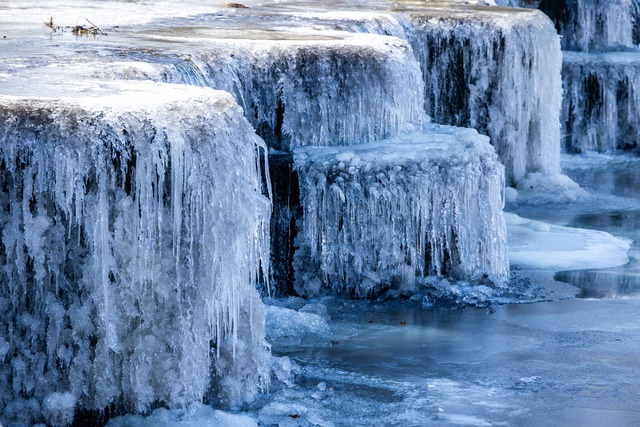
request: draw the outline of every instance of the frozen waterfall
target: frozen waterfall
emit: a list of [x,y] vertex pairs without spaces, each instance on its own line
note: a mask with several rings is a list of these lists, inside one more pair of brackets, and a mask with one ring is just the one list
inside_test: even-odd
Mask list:
[[0,283],[0,358],[9,362],[0,364],[0,397],[4,421],[27,424],[41,422],[40,413],[48,423],[67,425],[73,417],[75,407],[100,410],[115,403],[141,412],[159,403],[173,407],[204,399],[232,407],[252,398],[269,380],[269,353],[264,337],[264,314],[255,284],[267,274],[270,202],[262,193],[264,167],[259,156],[267,151],[229,95],[207,89],[145,82],[77,82],[74,91],[59,85],[44,86],[35,91],[16,83],[20,95],[0,95],[1,208]]
[[528,173],[539,172],[554,174],[560,172],[560,125],[559,118],[562,92],[560,76],[561,60],[559,41],[548,19],[541,12],[529,11],[498,13],[489,10],[475,13],[410,14],[415,29],[412,45],[422,68],[425,82],[426,111],[435,123],[472,127],[489,136],[506,170],[508,184],[516,183]]
[[566,51],[564,55],[563,77],[565,93],[563,102],[562,119],[564,127],[564,144],[568,152],[578,152],[593,151],[610,153],[617,150],[636,151],[640,150],[640,131],[637,125],[637,118],[640,112],[640,54],[633,52],[611,52],[598,54]]
[[506,230],[502,213],[504,181],[504,171],[486,137],[473,130],[432,125],[423,133],[414,133],[379,142],[348,147],[306,147],[295,150],[295,167],[299,173],[301,202],[304,212],[294,261],[296,268],[296,290],[303,295],[334,293],[363,297],[374,296],[390,288],[416,292],[421,277],[445,275],[470,280],[493,279],[500,285],[507,279]]

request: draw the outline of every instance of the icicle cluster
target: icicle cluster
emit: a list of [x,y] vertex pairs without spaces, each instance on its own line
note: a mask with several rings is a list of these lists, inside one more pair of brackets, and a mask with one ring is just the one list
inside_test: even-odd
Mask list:
[[473,130],[437,126],[433,125],[424,133],[416,133],[390,140],[351,147],[305,147],[294,150],[295,166],[299,173],[301,200],[304,212],[295,258],[296,272],[296,290],[305,295],[328,293],[348,294],[359,297],[371,296],[391,287],[411,291],[416,289],[416,277],[447,275],[461,279],[480,279],[486,275],[499,282],[507,279],[506,231],[502,211],[503,203],[504,171],[486,137]]
[[636,0],[541,0],[539,8],[549,16],[555,23],[562,40],[562,46],[564,50],[586,51],[601,50],[616,50],[636,46],[640,41],[640,3]]
[[640,54],[624,52],[600,54],[596,55],[576,52],[565,52],[563,70],[564,94],[562,116],[565,149],[569,152],[582,152],[587,151],[612,152],[618,150],[640,151],[640,129],[637,121],[640,116]]
[[415,30],[409,36],[424,75],[426,110],[434,122],[477,129],[480,133],[488,135],[506,169],[507,182],[512,184],[531,172],[556,173],[560,171],[560,115],[562,88],[560,74],[562,61],[559,40],[549,19],[539,12],[525,10],[516,12],[438,13],[414,13],[410,14]]
[[411,48],[403,41],[390,37],[323,32],[318,35],[298,35],[301,40],[251,41],[220,44],[195,60],[204,70],[209,86],[231,92],[243,108],[246,116],[271,148],[287,151],[297,146],[314,145],[348,145],[378,140],[403,131],[412,130],[426,121],[422,104],[423,85],[419,67],[412,55]]
[[103,83],[97,91],[59,99],[0,96],[0,267],[0,407],[4,407],[0,420],[5,424],[44,422],[66,426],[75,408],[100,409],[112,404],[130,405],[140,412],[157,403],[173,407],[204,399],[233,406],[249,398],[268,380],[269,353],[264,340],[264,312],[255,287],[268,264],[269,200],[262,195],[262,169],[259,154],[267,150],[228,94],[194,87],[137,82]]

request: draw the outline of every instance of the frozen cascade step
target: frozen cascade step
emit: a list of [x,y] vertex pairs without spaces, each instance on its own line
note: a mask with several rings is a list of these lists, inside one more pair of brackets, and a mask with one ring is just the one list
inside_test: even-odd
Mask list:
[[619,150],[640,152],[640,130],[637,125],[640,114],[640,52],[618,52],[596,53],[568,52],[564,53],[563,68],[564,96],[563,100],[562,119],[565,151],[575,153],[593,151],[609,153]]
[[353,34],[338,32],[312,32],[308,30],[277,40],[219,40],[204,53],[196,54],[193,60],[201,69],[209,86],[232,93],[245,112],[246,116],[271,148],[283,151],[302,146],[348,145],[375,141],[418,128],[427,121],[422,105],[421,93],[423,85],[419,67],[412,55],[411,49],[405,41],[385,36]]
[[400,5],[391,13],[352,10],[323,12],[301,12],[294,14],[295,18],[306,22],[347,31],[390,34],[408,41],[420,65],[425,83],[424,99],[426,111],[434,123],[475,128],[481,133],[488,135],[506,169],[507,183],[514,185],[530,172],[556,174],[560,172],[560,114],[562,89],[560,76],[562,61],[559,39],[551,21],[540,11],[524,9],[511,9],[494,7],[430,6]]
[[505,167],[507,183],[515,184],[530,172],[556,174],[560,172],[560,156],[561,60],[559,40],[550,21],[540,12],[527,10],[511,11],[504,9],[497,11],[488,8],[478,11],[453,13],[409,13],[414,29],[409,35],[416,56],[421,65],[425,83],[425,97],[426,111],[435,123],[474,128],[489,137]]
[[265,312],[255,286],[268,267],[270,200],[262,194],[264,141],[257,137],[230,94],[201,88],[145,82],[74,81],[72,86],[61,81],[39,86],[31,80],[5,79],[7,93],[0,96],[0,223],[2,227],[0,253],[0,390],[1,422],[6,425],[40,423],[68,425],[76,409],[99,410],[116,403],[128,411],[144,411],[159,403],[173,408],[204,399],[233,408],[252,397],[268,383],[270,356],[264,337]]
[[[246,117],[271,149],[288,152],[294,147],[310,145],[349,145],[374,141],[420,128],[428,119],[424,112],[422,96],[424,86],[420,69],[406,41],[387,36],[301,28],[275,29],[267,34],[255,30],[244,38],[230,39],[223,29],[203,29],[203,43],[196,48],[190,47],[186,37],[153,34],[154,42],[163,41],[170,45],[184,42],[187,53],[170,55],[158,64],[123,62],[104,64],[98,71],[92,70],[90,65],[76,64],[92,77],[138,79],[146,77],[152,80],[206,86],[231,93],[244,111]],[[290,25],[283,19],[281,25]]]
[[561,37],[563,50],[584,51],[618,50],[637,46],[640,42],[640,3],[636,0],[541,0],[539,8],[553,20]]
[[502,214],[504,182],[504,170],[486,136],[479,135],[475,130],[435,125],[429,125],[426,130],[379,142],[349,147],[304,147],[294,150],[294,163],[300,180],[300,197],[303,214],[296,242],[298,248],[294,257],[296,289],[302,296],[332,293],[369,298],[391,288],[412,292],[418,290],[420,280],[428,276],[446,276],[464,280],[492,280],[497,284],[505,283],[508,275],[508,266],[505,222]]

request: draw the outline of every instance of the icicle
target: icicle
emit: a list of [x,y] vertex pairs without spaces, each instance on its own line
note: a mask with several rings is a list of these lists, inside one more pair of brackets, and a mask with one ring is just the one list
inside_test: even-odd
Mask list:
[[[502,210],[503,202],[504,172],[486,138],[471,130],[432,125],[426,133],[416,133],[381,142],[348,147],[304,147],[295,150],[295,163],[300,179],[301,202],[304,212],[295,255],[296,289],[303,294],[312,295],[323,292],[352,294],[361,297],[371,296],[391,287],[400,287],[405,290],[417,290],[416,277],[445,275],[467,280],[478,279],[485,273],[501,284],[507,279],[506,234]],[[322,282],[322,290],[318,288],[317,280]]]
[[26,397],[47,408],[53,418],[67,417],[76,408],[99,409],[124,401],[143,411],[160,401],[173,408],[209,397],[233,408],[250,398],[268,382],[269,351],[264,339],[264,311],[255,287],[268,268],[270,202],[263,194],[264,159],[257,154],[266,152],[266,144],[257,137],[230,95],[208,89],[143,82],[100,82],[92,83],[101,96],[91,92],[51,99],[0,96],[0,202],[1,244],[0,305],[7,312],[0,320],[0,349],[13,362],[0,365],[0,391],[4,402],[17,402]]

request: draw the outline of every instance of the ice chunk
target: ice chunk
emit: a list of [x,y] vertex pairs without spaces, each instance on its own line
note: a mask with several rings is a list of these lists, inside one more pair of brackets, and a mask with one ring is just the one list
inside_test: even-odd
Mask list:
[[630,240],[615,237],[606,232],[558,226],[523,218],[511,213],[505,213],[509,243],[509,257],[512,265],[554,271],[612,267],[626,264],[629,260],[627,253],[630,247]]
[[257,427],[257,421],[249,415],[231,413],[213,409],[212,407],[195,402],[183,409],[168,410],[166,409],[158,409],[152,412],[149,416],[145,417],[137,415],[129,415],[113,419],[106,425],[109,427]]
[[562,114],[563,132],[565,149],[569,152],[595,151],[608,153],[618,150],[640,151],[640,130],[636,123],[640,113],[640,52],[595,53],[591,54],[565,51],[563,65],[564,96]]
[[304,212],[297,240],[298,249],[295,256],[297,292],[310,295],[334,292],[362,297],[374,295],[390,287],[412,290],[416,287],[415,276],[444,275],[471,279],[486,273],[504,282],[508,274],[505,227],[502,215],[504,180],[504,171],[487,139],[473,130],[431,125],[423,134],[419,132],[380,142],[349,147],[306,147],[297,149],[294,154],[300,181],[301,204]]
[[[161,402],[173,408],[206,398],[232,406],[251,398],[268,380],[270,360],[264,336],[265,313],[255,288],[260,277],[267,277],[270,203],[263,191],[265,144],[255,133],[230,95],[209,89],[144,82],[79,81],[69,86],[60,84],[23,86],[20,82],[6,89],[23,95],[0,95],[0,242],[0,305],[4,310],[0,322],[0,349],[7,363],[0,363],[0,395],[4,402],[22,402],[25,397],[41,403],[47,419],[40,419],[40,411],[32,413],[33,420],[62,425],[72,411],[71,395],[81,409],[99,409],[123,401],[141,411]],[[0,421],[11,424],[13,411],[6,411]]]

